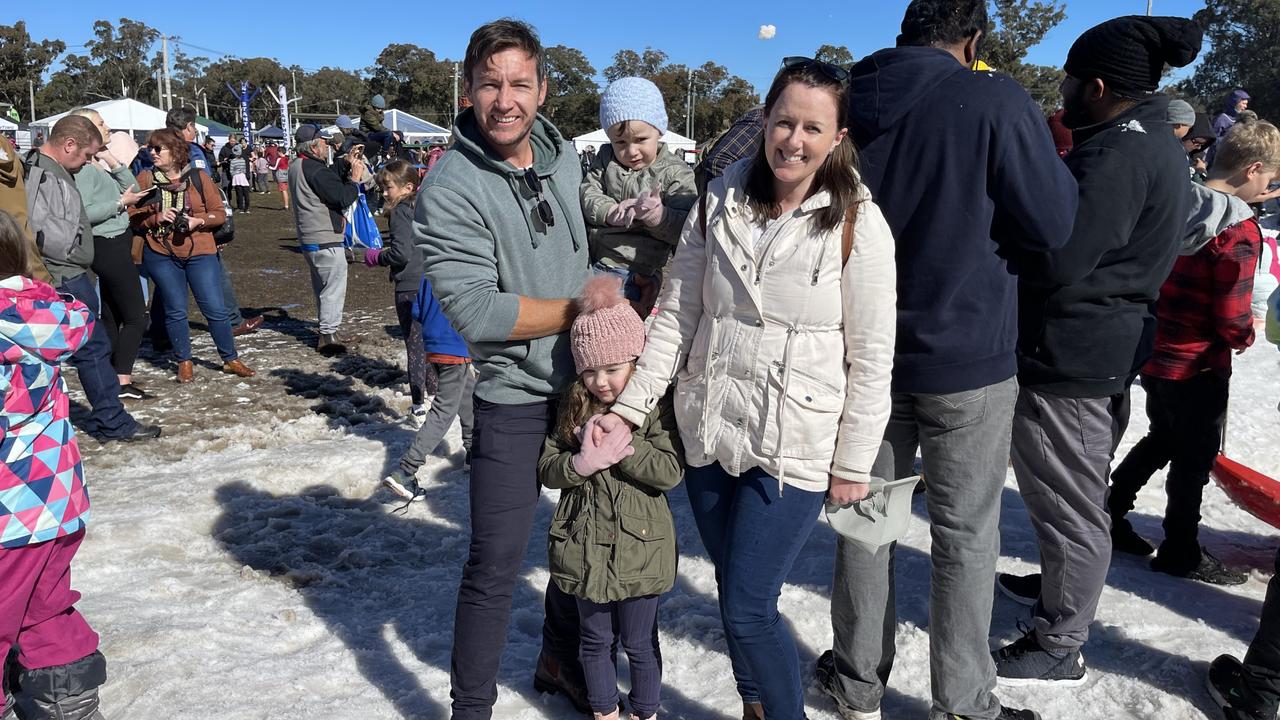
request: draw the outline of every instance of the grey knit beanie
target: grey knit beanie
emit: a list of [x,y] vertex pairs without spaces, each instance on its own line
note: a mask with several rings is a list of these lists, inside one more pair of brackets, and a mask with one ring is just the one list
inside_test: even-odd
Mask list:
[[636,77],[625,77],[617,80],[609,85],[601,96],[599,116],[602,129],[607,130],[617,123],[629,120],[637,120],[645,122],[657,128],[660,134],[665,134],[668,128],[668,119],[662,95],[656,85],[647,79]]
[[1196,118],[1196,113],[1192,106],[1184,100],[1175,99],[1170,102],[1166,115],[1167,122],[1172,125],[1180,125],[1189,126],[1194,125]]

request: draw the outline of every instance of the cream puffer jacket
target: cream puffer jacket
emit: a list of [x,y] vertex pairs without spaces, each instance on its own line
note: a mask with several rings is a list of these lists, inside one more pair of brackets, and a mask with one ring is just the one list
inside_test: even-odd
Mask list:
[[689,466],[704,466],[717,461],[733,476],[758,466],[783,483],[807,491],[827,491],[830,476],[867,483],[890,414],[890,385],[896,326],[896,273],[893,236],[880,211],[863,187],[848,264],[841,268],[841,225],[826,233],[813,230],[813,213],[831,203],[829,193],[819,192],[769,226],[757,250],[744,188],[751,158],[737,162],[707,190],[707,239],[701,230],[696,205],[685,227],[636,371],[612,410],[638,427],[675,379],[675,410]]

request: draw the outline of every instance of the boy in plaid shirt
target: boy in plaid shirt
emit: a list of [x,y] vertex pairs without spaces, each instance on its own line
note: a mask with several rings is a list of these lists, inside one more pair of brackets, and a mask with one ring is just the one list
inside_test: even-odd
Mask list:
[[1161,290],[1156,305],[1156,338],[1153,356],[1141,370],[1141,383],[1147,395],[1148,433],[1111,474],[1111,491],[1108,501],[1115,550],[1140,555],[1150,554],[1154,548],[1136,533],[1125,516],[1133,507],[1138,492],[1153,473],[1169,464],[1166,486],[1165,538],[1151,564],[1154,570],[1215,584],[1241,584],[1247,576],[1227,568],[1198,544],[1201,496],[1220,446],[1227,405],[1232,352],[1242,353],[1254,340],[1251,304],[1254,271],[1260,251],[1261,230],[1249,206],[1280,173],[1280,130],[1265,121],[1237,127],[1223,138],[1204,186],[1193,186],[1197,199],[1182,252]]

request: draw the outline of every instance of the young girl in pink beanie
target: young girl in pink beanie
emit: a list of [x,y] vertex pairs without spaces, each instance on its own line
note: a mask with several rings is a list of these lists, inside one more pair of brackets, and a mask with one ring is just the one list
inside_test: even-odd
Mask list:
[[645,326],[622,294],[621,279],[615,275],[600,275],[588,281],[569,335],[578,378],[561,402],[558,423],[546,440],[539,464],[539,480],[544,486],[562,491],[550,528],[548,559],[552,579],[561,590],[577,599],[580,619],[580,658],[587,686],[588,701],[597,720],[618,719],[617,675],[610,649],[620,643],[627,654],[631,671],[630,716],[633,720],[656,718],[660,700],[661,664],[656,623],[659,597],[674,585],[677,554],[675,531],[665,492],[681,482],[683,452],[669,395],[656,402],[643,423],[633,431],[624,425],[605,433],[596,422],[625,388],[644,346]]

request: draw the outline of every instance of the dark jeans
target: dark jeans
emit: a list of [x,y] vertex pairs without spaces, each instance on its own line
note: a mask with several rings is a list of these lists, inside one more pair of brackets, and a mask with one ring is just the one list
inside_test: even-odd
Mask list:
[[581,644],[579,654],[587,687],[588,699],[593,711],[607,715],[618,708],[616,658],[616,644],[620,642],[629,660],[631,688],[628,698],[628,708],[633,715],[646,719],[656,714],[660,701],[662,667],[657,624],[658,595],[650,595],[602,604],[576,597],[577,608],[580,618]]
[[[109,337],[103,323],[97,322],[88,342],[72,356],[71,363],[76,369],[81,384],[92,410],[88,419],[84,424],[84,430],[90,434],[101,437],[118,438],[133,436],[139,425],[124,408],[119,398],[119,383],[115,370],[110,361],[112,349]],[[98,311],[98,298],[93,285],[85,274],[63,281],[57,290],[70,294],[85,304],[96,318]]]
[[1215,373],[1204,372],[1186,380],[1167,380],[1144,375],[1141,382],[1146,394],[1146,412],[1150,422],[1148,434],[1138,442],[1111,475],[1111,489],[1107,507],[1114,518],[1124,517],[1134,506],[1138,493],[1153,474],[1169,464],[1166,486],[1167,503],[1164,524],[1165,538],[1161,548],[1161,556],[1182,555],[1192,567],[1200,560],[1198,530],[1203,490],[1219,450],[1227,407],[1229,379]]
[[1275,573],[1269,582],[1258,630],[1243,660],[1245,685],[1248,690],[1242,708],[1259,717],[1274,718],[1280,703],[1280,549],[1275,558]]
[[166,332],[173,345],[174,355],[180,361],[191,360],[191,346],[187,310],[187,290],[189,286],[208,325],[218,351],[225,363],[238,358],[220,285],[220,264],[216,255],[195,255],[181,263],[170,256],[156,253],[147,246],[144,250],[144,266],[156,285],[156,297],[163,298]]
[[[497,696],[496,679],[508,629],[513,594],[530,535],[540,495],[536,469],[544,440],[554,421],[555,405],[548,401],[517,405],[501,405],[475,398],[470,497],[471,542],[458,593],[451,663],[452,716],[454,720],[489,719]],[[546,591],[542,650],[561,662],[562,667],[577,668],[579,618],[575,600],[549,582]]]
[[249,194],[250,188],[247,186],[233,186],[232,190],[234,195],[235,210],[238,212],[244,212],[249,210]]
[[737,689],[744,702],[761,702],[768,720],[799,720],[804,717],[804,693],[796,645],[778,613],[777,605],[783,582],[812,531],[825,497],[825,492],[807,492],[789,486],[780,494],[778,481],[756,467],[735,478],[716,464],[699,468],[689,468],[686,474],[686,487],[699,533],[715,568],[720,609]]
[[111,238],[94,236],[95,252],[92,268],[99,280],[102,303],[101,320],[112,346],[112,365],[118,375],[131,375],[146,326],[146,306],[137,269],[131,258],[132,232],[128,231]]

